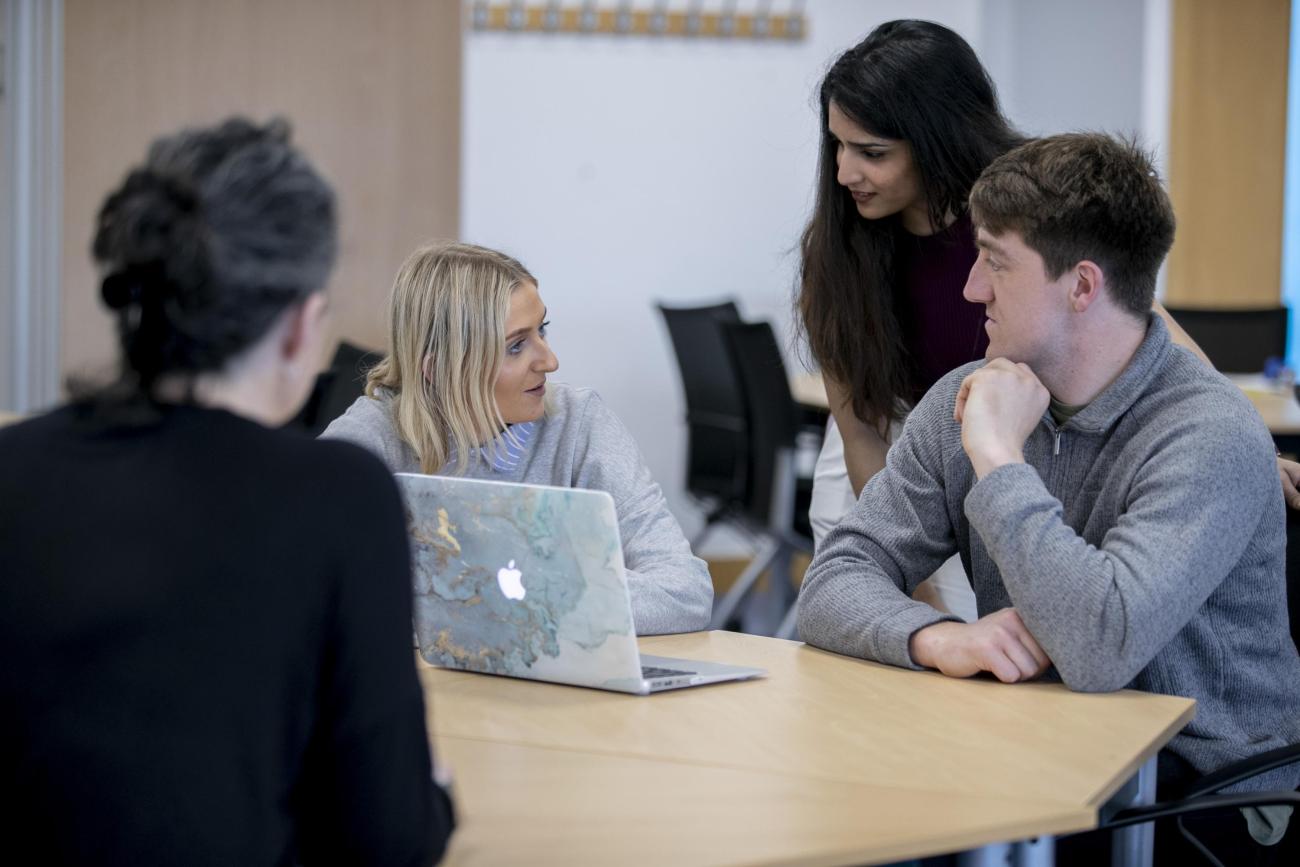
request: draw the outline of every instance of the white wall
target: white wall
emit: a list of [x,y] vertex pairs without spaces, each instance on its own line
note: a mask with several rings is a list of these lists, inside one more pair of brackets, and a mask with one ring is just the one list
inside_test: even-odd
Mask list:
[[984,0],[981,21],[981,44],[976,46],[997,82],[1004,110],[1024,132],[1036,135],[1083,129],[1130,133],[1140,131],[1143,121],[1144,3],[1124,0]]
[[[1143,5],[1114,0],[1085,4],[1064,0],[878,0],[808,0],[809,39],[792,45],[552,35],[466,33],[464,51],[463,147],[461,237],[516,254],[537,276],[552,319],[552,344],[562,363],[557,379],[596,388],[633,432],[689,534],[700,520],[682,488],[685,439],[680,388],[667,337],[652,307],[654,302],[693,303],[734,295],[748,318],[770,317],[789,336],[796,241],[810,206],[818,138],[815,86],[832,59],[880,22],[901,16],[942,21],[973,43],[1007,96],[1008,114],[1030,132],[1082,127],[1137,131],[1142,125]],[[741,0],[738,11],[752,11],[754,0]]]

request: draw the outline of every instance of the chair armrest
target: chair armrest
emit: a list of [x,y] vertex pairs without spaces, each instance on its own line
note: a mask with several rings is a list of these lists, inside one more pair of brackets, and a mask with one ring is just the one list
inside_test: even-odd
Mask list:
[[1098,830],[1112,830],[1126,826],[1195,813],[1255,806],[1278,805],[1300,806],[1300,791],[1271,791],[1224,795],[1207,795],[1127,808],[1119,811],[1107,822],[1100,825]]
[[1210,794],[1241,781],[1276,768],[1300,761],[1300,744],[1271,750],[1225,766],[1196,780],[1184,794],[1184,800]]

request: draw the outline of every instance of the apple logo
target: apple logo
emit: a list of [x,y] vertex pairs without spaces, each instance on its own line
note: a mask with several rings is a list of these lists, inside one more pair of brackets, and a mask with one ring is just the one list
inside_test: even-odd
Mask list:
[[512,558],[507,566],[498,571],[497,577],[500,588],[506,598],[513,600],[521,600],[526,596],[526,591],[522,583],[522,572],[515,568],[515,562]]

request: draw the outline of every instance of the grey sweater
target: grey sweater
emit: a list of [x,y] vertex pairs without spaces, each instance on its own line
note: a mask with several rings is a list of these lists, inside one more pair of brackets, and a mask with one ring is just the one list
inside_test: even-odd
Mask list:
[[[499,470],[482,460],[471,462],[466,478],[604,490],[612,495],[616,507],[637,634],[689,632],[706,628],[711,614],[713,586],[705,562],[694,556],[657,483],[653,479],[631,434],[592,390],[548,382],[547,414],[538,422],[518,462],[508,470]],[[352,441],[379,456],[392,472],[421,472],[419,458],[399,436],[390,411],[391,398],[373,399],[363,396],[327,427],[322,436]]]
[[[1197,699],[1197,716],[1168,746],[1203,774],[1253,754],[1300,741],[1300,661],[1288,630],[1284,568],[1285,516],[1269,434],[1243,392],[1170,341],[1162,321],[1152,317],[1146,337],[1125,371],[1088,406],[1058,428],[1047,413],[1024,445],[1025,463],[1000,467],[977,481],[952,413],[960,382],[983,361],[960,367],[938,382],[917,405],[887,457],[886,467],[866,485],[854,510],[827,537],[805,577],[800,597],[799,628],[803,640],[830,650],[914,669],[908,639],[924,626],[949,618],[908,594],[950,554],[958,551],[974,586],[980,616],[1014,606],[1071,690],[1106,691],[1125,687]],[[1254,780],[1247,788],[1294,788],[1300,780],[1300,767],[1291,766]]]

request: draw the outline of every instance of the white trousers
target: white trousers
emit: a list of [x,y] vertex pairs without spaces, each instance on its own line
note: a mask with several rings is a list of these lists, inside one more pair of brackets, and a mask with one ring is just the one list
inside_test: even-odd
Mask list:
[[[826,534],[856,505],[846,467],[843,441],[833,417],[828,422],[824,442],[816,464],[809,516],[815,544],[818,549]],[[978,618],[975,596],[958,556],[953,556],[939,567],[916,592],[915,597],[945,610],[971,623]],[[901,423],[896,423],[890,428],[891,442],[901,430]]]

